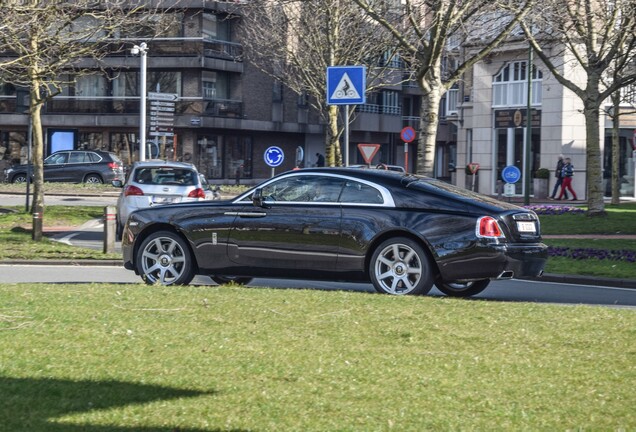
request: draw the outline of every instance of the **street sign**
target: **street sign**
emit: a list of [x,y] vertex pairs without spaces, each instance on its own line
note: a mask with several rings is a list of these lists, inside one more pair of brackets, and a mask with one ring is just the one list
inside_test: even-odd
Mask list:
[[149,92],[147,96],[149,100],[164,101],[177,101],[179,95],[172,93],[171,93]]
[[178,94],[170,93],[148,92],[148,98],[150,101],[150,118],[149,127],[150,125],[149,135],[157,137],[169,137],[174,136],[174,122],[175,102],[178,98]]
[[281,165],[284,160],[284,153],[282,149],[276,146],[268,147],[264,153],[264,160],[267,165],[271,167],[277,167]]
[[335,66],[327,68],[327,75],[326,79],[327,87],[327,104],[332,105],[364,104],[366,101],[366,67],[362,66]]
[[381,146],[380,144],[369,144],[361,143],[357,145],[357,146],[363,158],[367,164],[371,164],[372,160],[379,150]]
[[400,135],[402,140],[406,143],[410,143],[411,142],[415,139],[416,133],[413,127],[408,126],[403,128]]
[[509,165],[504,168],[501,175],[502,175],[502,179],[507,183],[515,183],[520,180],[521,176],[521,171],[517,167],[513,165]]
[[479,164],[477,163],[469,163],[468,166],[469,170],[472,175],[476,174],[479,168]]

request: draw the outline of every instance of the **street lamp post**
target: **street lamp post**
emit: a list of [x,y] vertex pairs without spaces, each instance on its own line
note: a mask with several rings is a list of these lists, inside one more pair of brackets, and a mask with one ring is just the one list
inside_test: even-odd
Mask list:
[[146,158],[146,98],[147,90],[146,86],[147,66],[147,54],[148,48],[146,43],[142,42],[141,44],[132,46],[131,54],[136,55],[140,55],[140,108],[139,131],[139,160],[143,162]]

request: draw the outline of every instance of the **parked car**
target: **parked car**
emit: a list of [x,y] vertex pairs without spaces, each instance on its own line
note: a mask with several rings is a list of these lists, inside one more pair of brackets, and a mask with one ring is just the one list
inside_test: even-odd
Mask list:
[[[53,182],[94,183],[110,183],[115,180],[124,180],[123,163],[115,153],[96,150],[66,150],[53,153],[44,160],[44,182]],[[22,183],[27,181],[27,164],[13,166],[5,170],[5,181],[12,183]]]
[[118,198],[117,205],[117,233],[120,234],[130,213],[136,210],[159,205],[190,201],[198,201],[208,199],[214,199],[214,193],[205,179],[198,172],[195,166],[189,163],[158,160],[135,162],[132,166],[125,183],[118,181],[113,182],[114,186],[123,188]]
[[247,284],[253,277],[314,279],[346,281],[370,281],[378,292],[392,294],[425,294],[435,285],[447,295],[462,297],[474,295],[484,290],[492,279],[541,276],[547,259],[547,246],[541,242],[539,219],[533,211],[466,190],[431,178],[386,170],[343,168],[311,168],[283,173],[231,200],[188,203],[149,208],[132,213],[125,226],[122,243],[125,268],[137,272],[148,284],[187,285],[195,275],[208,275],[218,283],[230,281]]

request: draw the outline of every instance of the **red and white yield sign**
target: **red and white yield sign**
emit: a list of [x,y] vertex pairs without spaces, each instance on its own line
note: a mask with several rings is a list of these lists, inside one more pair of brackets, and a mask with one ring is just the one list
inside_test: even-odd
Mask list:
[[379,150],[381,146],[380,144],[371,144],[361,143],[357,145],[357,146],[364,160],[367,164],[371,164],[371,162]]

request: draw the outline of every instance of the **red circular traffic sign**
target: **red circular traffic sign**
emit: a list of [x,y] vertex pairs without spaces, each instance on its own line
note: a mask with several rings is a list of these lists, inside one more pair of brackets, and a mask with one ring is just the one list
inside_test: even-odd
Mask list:
[[403,128],[400,135],[402,140],[407,143],[411,142],[415,139],[416,133],[413,127],[408,126]]

